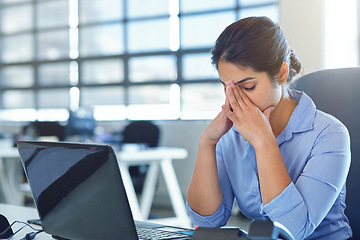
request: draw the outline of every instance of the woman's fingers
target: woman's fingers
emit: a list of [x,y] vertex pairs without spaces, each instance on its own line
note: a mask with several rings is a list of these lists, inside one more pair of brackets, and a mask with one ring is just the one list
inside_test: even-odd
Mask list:
[[[237,85],[233,83],[231,84],[230,82],[231,87],[233,87],[233,90],[235,98],[239,101],[240,105],[242,103],[243,103],[242,105],[250,106],[252,103],[248,96],[245,93],[240,86]],[[241,99],[241,103],[240,102]]]
[[227,81],[226,95],[229,100],[229,102],[231,106],[234,110],[238,107],[240,108],[237,110],[243,109],[248,106],[250,106],[251,102],[247,95],[245,94],[241,88],[233,83],[234,82],[229,81],[228,83]]
[[229,82],[231,83],[227,83],[226,94],[228,100],[231,107],[234,111],[237,111],[241,109],[241,105],[243,102],[240,95],[237,91],[237,90],[233,84],[234,83]]
[[243,102],[246,106],[251,106],[252,104],[251,100],[249,98],[241,88],[241,86],[240,88],[237,84],[235,87],[236,88],[239,95],[240,95]]

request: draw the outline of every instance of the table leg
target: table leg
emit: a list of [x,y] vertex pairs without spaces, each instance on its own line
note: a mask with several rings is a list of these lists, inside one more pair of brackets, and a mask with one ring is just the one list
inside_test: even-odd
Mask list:
[[175,214],[179,220],[179,224],[183,225],[185,227],[191,227],[191,222],[187,214],[184,201],[183,198],[176,176],[172,163],[171,159],[164,159],[161,163],[161,167],[165,180],[169,193],[171,201]]
[[145,220],[141,212],[141,211],[137,197],[131,178],[129,171],[129,166],[120,162],[119,161],[119,166],[122,177],[122,178],[127,195],[129,203],[132,213],[134,219],[137,220],[141,220],[139,221]]
[[23,179],[23,169],[21,163],[18,158],[6,158],[6,163],[7,175],[9,183],[9,186],[11,190],[12,196],[12,203],[10,204],[19,205],[24,205],[25,195],[20,191],[19,186]]
[[148,219],[151,209],[156,188],[156,182],[157,184],[159,166],[158,162],[154,162],[149,165],[144,183],[143,191],[142,191],[140,204],[142,215],[145,219]]
[[10,204],[12,203],[12,193],[11,189],[7,176],[5,172],[4,160],[1,157],[0,162],[0,182],[1,188],[4,194],[4,197],[5,203]]

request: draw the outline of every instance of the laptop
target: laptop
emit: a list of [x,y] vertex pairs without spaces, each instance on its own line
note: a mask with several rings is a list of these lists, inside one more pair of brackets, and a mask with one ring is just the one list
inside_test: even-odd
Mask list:
[[[19,141],[17,146],[40,219],[42,227],[46,233],[50,234],[59,239],[120,239],[132,240],[143,239],[191,239],[193,230],[141,221],[134,221],[131,211],[114,150],[111,146],[98,144],[87,144],[60,142],[30,141]],[[158,234],[163,235],[157,238]]]

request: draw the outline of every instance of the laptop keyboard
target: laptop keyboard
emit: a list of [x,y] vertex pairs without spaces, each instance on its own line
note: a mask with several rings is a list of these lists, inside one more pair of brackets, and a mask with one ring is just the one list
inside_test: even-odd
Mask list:
[[136,227],[137,235],[138,233],[139,240],[158,240],[177,239],[191,239],[191,236],[185,234],[174,232],[167,231],[151,228]]

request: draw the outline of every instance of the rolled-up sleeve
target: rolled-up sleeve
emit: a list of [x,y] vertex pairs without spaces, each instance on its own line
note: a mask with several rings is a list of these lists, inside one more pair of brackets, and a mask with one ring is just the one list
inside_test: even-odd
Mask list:
[[341,123],[335,123],[327,126],[319,133],[313,145],[311,153],[303,171],[300,176],[294,183],[292,182],[275,198],[269,203],[261,207],[261,212],[273,221],[276,221],[282,224],[290,230],[296,239],[304,239],[314,232],[330,210],[340,193],[345,183],[350,165],[350,138],[347,130]]
[[230,212],[226,210],[225,205],[223,201],[217,211],[211,215],[207,216],[203,216],[199,214],[194,211],[193,210],[187,202],[186,203],[186,207],[189,214],[191,220],[193,224],[202,227],[211,227],[215,228],[223,226],[227,221],[229,213],[231,216],[231,210]]

